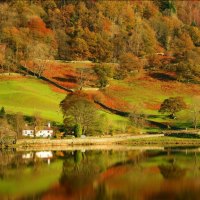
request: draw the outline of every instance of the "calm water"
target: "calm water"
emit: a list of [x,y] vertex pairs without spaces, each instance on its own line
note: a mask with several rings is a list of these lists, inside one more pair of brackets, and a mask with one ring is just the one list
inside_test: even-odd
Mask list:
[[179,199],[178,200],[200,199],[200,153],[198,148],[178,148],[174,149],[170,148],[161,148],[157,150],[142,150],[116,151],[112,150],[98,151],[39,151],[41,152],[27,151],[22,152],[11,149],[0,150],[0,200],[24,199],[37,200],[41,199],[46,200],[65,200],[63,199],[71,200],[76,199],[87,200],[112,200],[133,200],[141,200],[145,199],[154,200],[156,199],[163,200]]

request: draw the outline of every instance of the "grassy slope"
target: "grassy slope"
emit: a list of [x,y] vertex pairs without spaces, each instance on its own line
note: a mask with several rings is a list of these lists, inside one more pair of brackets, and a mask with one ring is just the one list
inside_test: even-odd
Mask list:
[[[12,113],[21,112],[26,115],[34,115],[34,113],[38,113],[45,118],[59,122],[62,122],[62,114],[59,108],[59,103],[65,96],[65,94],[58,91],[54,88],[51,87],[43,81],[33,78],[14,78],[10,77],[0,81],[0,107],[4,105],[6,112]],[[115,129],[118,129],[118,121],[127,121],[125,118],[102,111],[101,113],[107,116],[107,118],[112,121],[110,122]]]
[[[191,118],[191,114],[188,110],[178,113],[178,120],[170,120],[158,112],[160,105],[164,99],[173,96],[182,96],[189,106],[191,105],[191,97],[197,96],[200,91],[200,85],[181,83],[173,80],[173,75],[167,74],[170,78],[166,80],[166,74],[164,74],[164,79],[162,79],[162,72],[159,72],[159,76],[144,74],[137,78],[129,78],[122,81],[110,79],[110,86],[102,91],[91,91],[91,95],[98,97],[99,96],[102,102],[108,106],[120,110],[125,110],[130,112],[133,107],[138,107],[140,112],[142,112],[148,115],[153,115],[148,119],[158,122],[170,124],[172,122],[184,127],[184,122],[187,127]],[[31,114],[35,112],[41,112],[44,117],[56,120],[57,121],[61,121],[62,116],[59,110],[58,105],[65,95],[57,92],[53,92],[49,87],[39,80],[29,79],[25,79],[22,81],[16,80],[4,81],[0,81],[0,105],[5,106],[7,110],[15,112],[20,110],[26,114]],[[61,77],[62,79],[56,82],[62,85],[66,86],[75,84],[69,80],[72,78],[76,80],[76,68],[80,66],[90,68],[92,64],[68,63],[64,63],[54,61],[46,72],[45,76],[55,81],[57,80],[52,77]],[[128,120],[127,119],[111,114],[106,114],[109,119],[114,122],[114,126],[123,126],[123,122]],[[158,129],[154,127],[150,127],[149,129],[152,133]],[[122,122],[122,125],[121,125],[117,122]],[[89,73],[87,77],[89,79]],[[90,91],[86,92],[90,94]],[[181,120],[181,124],[179,124]]]
[[177,114],[178,120],[171,120],[164,115],[160,114],[158,111],[159,108],[164,99],[174,96],[182,96],[187,104],[189,108],[191,106],[193,97],[198,97],[200,90],[200,86],[196,84],[181,83],[174,80],[159,80],[148,75],[145,75],[139,78],[122,81],[111,80],[110,88],[109,86],[105,92],[108,95],[114,97],[120,101],[120,100],[124,101],[128,103],[134,107],[138,107],[140,111],[148,115],[152,115],[148,119],[158,122],[171,123],[175,124],[179,124],[180,127],[186,127],[189,125],[192,118],[192,112],[188,109],[180,112]]
[[65,97],[65,93],[59,93],[55,92],[46,84],[42,81],[32,78],[19,78],[21,79],[0,80],[0,106],[4,106],[7,111],[12,113],[21,112],[27,115],[32,115],[35,113],[40,113],[44,118],[53,120],[61,122],[62,118],[62,115],[59,109],[59,102]]

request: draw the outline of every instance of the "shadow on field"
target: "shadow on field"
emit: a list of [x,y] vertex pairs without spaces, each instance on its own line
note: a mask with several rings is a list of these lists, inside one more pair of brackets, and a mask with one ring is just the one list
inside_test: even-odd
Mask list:
[[157,73],[151,73],[150,76],[155,79],[163,81],[172,81],[177,80],[172,76],[168,74],[162,73],[155,72]]
[[66,76],[65,78],[61,77],[53,77],[53,79],[61,82],[69,82],[76,83],[77,81],[76,77],[67,75]]

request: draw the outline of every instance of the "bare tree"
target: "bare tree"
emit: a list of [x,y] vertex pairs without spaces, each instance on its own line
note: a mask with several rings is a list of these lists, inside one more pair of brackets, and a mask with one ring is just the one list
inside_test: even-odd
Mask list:
[[198,124],[200,120],[200,96],[196,96],[198,97],[194,97],[192,100],[191,110],[192,114],[192,123],[195,129],[197,129]]
[[53,58],[53,53],[51,48],[47,45],[43,43],[36,43],[36,44],[32,46],[32,48],[29,53],[29,59],[34,61],[34,71],[40,78],[46,69],[46,65],[49,60]]

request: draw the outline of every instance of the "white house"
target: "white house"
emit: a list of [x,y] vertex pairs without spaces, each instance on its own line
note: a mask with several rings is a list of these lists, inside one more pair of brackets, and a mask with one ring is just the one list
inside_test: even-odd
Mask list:
[[42,137],[46,138],[47,137],[51,137],[53,134],[53,130],[51,129],[45,129],[37,131],[35,135],[37,136],[35,137]]
[[34,137],[34,130],[25,129],[27,130],[22,130],[22,136],[33,137]]
[[42,138],[52,137],[53,133],[53,129],[51,129],[51,126],[49,122],[47,127],[37,128],[38,127],[33,128],[28,128],[27,124],[26,126],[27,128],[22,131],[22,136],[25,136],[34,137],[34,133],[35,135],[35,137],[44,137]]

